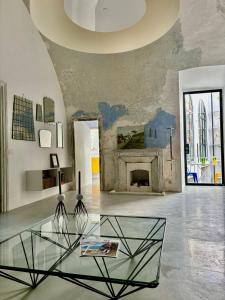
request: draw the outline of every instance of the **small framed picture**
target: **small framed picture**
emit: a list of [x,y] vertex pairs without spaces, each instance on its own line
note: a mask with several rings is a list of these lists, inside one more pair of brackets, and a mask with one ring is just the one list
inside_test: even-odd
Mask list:
[[59,167],[59,163],[58,156],[57,154],[50,154],[51,167],[54,168],[55,168]]
[[43,116],[42,109],[42,105],[38,104],[36,104],[36,121],[43,122]]

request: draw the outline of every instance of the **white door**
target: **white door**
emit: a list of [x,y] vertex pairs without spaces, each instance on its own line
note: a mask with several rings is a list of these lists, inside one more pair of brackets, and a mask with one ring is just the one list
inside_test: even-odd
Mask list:
[[75,151],[75,160],[76,182],[76,187],[78,187],[77,178],[78,180],[78,171],[82,172],[81,173],[81,194],[82,192],[82,187],[87,186],[92,184],[92,178],[91,157],[91,133],[89,128],[85,121],[75,121],[74,124],[74,129]]

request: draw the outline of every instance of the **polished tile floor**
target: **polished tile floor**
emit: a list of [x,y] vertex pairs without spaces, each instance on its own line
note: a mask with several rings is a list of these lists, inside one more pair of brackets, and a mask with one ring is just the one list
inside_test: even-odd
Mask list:
[[[100,194],[98,189],[94,187],[85,192],[85,201],[90,212],[147,216],[159,216],[168,218],[161,269],[161,278],[159,287],[155,289],[146,289],[123,299],[135,300],[139,299],[148,300],[225,300],[225,264],[224,260],[225,254],[225,188],[219,187],[188,187],[184,193],[178,194],[171,194],[164,196],[157,196],[111,195],[105,192]],[[104,298],[56,278],[50,278],[43,282],[37,289],[31,290],[13,282],[0,278],[0,300],[16,299],[21,300],[75,300],[85,300],[90,297],[95,300]],[[56,203],[55,196],[34,204],[15,210],[7,214],[0,216],[0,241],[5,238],[54,213]],[[74,192],[68,192],[66,204],[70,212],[74,206]]]

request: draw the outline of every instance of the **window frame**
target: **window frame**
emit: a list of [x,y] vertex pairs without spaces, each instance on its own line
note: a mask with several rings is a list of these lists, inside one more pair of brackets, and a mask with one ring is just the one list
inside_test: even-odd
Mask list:
[[[187,91],[187,90],[183,92],[183,122],[184,150],[183,154],[184,160],[184,167],[185,185],[190,186],[223,186],[225,185],[224,174],[224,132],[223,128],[224,123],[223,106],[223,89],[221,88],[222,89],[204,90],[197,90]],[[186,117],[185,100],[185,96],[188,95],[197,94],[212,93],[216,93],[216,92],[220,94],[220,127],[221,133],[222,133],[220,137],[221,139],[221,163],[222,179],[222,183],[214,184],[216,183],[190,183],[188,182],[187,171],[187,157],[186,130]]]

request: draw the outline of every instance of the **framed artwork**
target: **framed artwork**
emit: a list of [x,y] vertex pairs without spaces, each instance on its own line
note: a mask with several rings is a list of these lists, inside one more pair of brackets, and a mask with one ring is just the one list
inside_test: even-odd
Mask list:
[[51,167],[54,168],[55,168],[59,167],[59,163],[58,156],[57,154],[50,154]]
[[39,146],[42,148],[51,148],[51,144],[52,134],[50,130],[48,130],[42,129],[44,130],[39,130]]
[[59,121],[56,125],[56,132],[57,146],[56,144],[57,148],[63,148],[63,124],[60,122]]
[[55,122],[55,107],[54,100],[50,99],[52,98],[44,97],[43,100],[44,119],[44,122],[47,123],[51,122]]
[[19,140],[31,141],[35,141],[34,117],[33,116],[33,102],[30,100],[15,95],[14,98],[13,110],[12,131],[12,139]]
[[118,149],[143,149],[144,147],[144,126],[129,126],[125,127],[118,127],[117,130],[117,141]]
[[36,104],[36,121],[43,122],[43,116],[42,109],[42,105],[38,104]]

